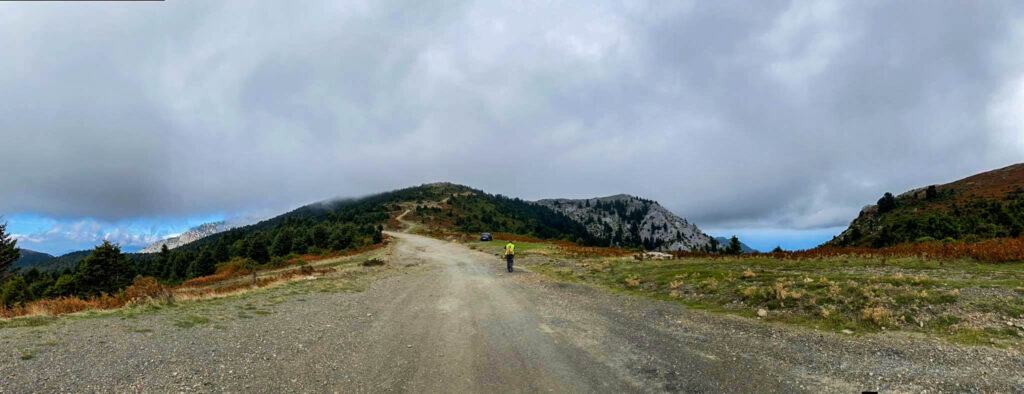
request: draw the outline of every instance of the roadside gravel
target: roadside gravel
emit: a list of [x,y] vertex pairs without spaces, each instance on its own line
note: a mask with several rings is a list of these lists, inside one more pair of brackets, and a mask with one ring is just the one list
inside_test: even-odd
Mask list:
[[[238,296],[162,308],[60,318],[41,326],[0,329],[0,392],[166,392],[170,391],[323,392],[794,392],[858,392],[868,390],[907,392],[1024,392],[1024,356],[1019,351],[952,345],[914,336],[852,336],[767,324],[754,320],[689,310],[678,304],[611,292],[589,286],[557,282],[523,270],[508,274],[501,259],[451,243],[408,234],[390,234],[398,239],[389,264],[382,268],[367,268],[363,279],[321,279],[295,282]],[[529,257],[518,265],[530,267]]]

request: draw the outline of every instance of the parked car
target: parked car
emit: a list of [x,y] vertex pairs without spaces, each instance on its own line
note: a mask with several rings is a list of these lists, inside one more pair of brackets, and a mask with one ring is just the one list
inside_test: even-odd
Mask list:
[[492,235],[489,233],[482,233],[481,237],[480,238],[481,241],[491,241],[492,239]]

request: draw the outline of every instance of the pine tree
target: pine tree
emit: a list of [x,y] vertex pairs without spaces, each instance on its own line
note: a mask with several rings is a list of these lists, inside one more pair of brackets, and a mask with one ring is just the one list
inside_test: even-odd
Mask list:
[[33,267],[26,272],[22,274],[22,276],[28,284],[32,285],[31,284],[42,279],[42,273],[35,267]]
[[725,252],[728,254],[733,254],[737,255],[742,253],[742,247],[740,242],[737,237],[733,235],[730,240],[729,244],[727,247]]
[[53,298],[63,296],[68,296],[76,293],[75,282],[75,277],[71,274],[61,274],[50,288],[47,289],[44,295],[49,298]]
[[895,198],[890,192],[886,192],[883,196],[877,203],[879,213],[882,214],[886,213],[890,211],[896,207],[896,203]]
[[353,233],[357,230],[351,223],[347,223],[341,226],[337,226],[332,233],[329,239],[329,246],[332,250],[341,251],[351,247],[353,240]]
[[327,228],[327,227],[322,224],[314,227],[313,232],[313,237],[312,241],[313,245],[321,249],[327,249],[329,245],[329,241],[330,233]]
[[12,267],[20,257],[20,250],[16,247],[17,241],[6,231],[7,223],[3,222],[0,226],[0,284],[4,283],[16,273],[17,269]]
[[0,288],[0,305],[8,306],[12,306],[30,301],[34,298],[24,278],[20,276],[14,276],[13,278]]
[[224,240],[220,240],[216,245],[214,249],[213,256],[216,262],[225,262],[231,259],[230,253],[227,244]]
[[216,270],[216,261],[213,252],[205,250],[200,253],[199,258],[193,261],[189,269],[188,276],[192,278],[205,276],[213,274]]
[[156,271],[159,272],[158,276],[162,278],[170,278],[173,274],[173,269],[171,263],[171,253],[169,249],[166,244],[163,244],[156,260],[157,262],[157,266]]
[[188,272],[193,260],[188,253],[178,252],[176,253],[172,253],[170,268],[171,272],[169,278],[170,280],[175,281],[188,279]]
[[133,266],[126,256],[122,253],[118,245],[105,241],[100,245],[95,247],[91,254],[78,265],[75,275],[75,285],[78,295],[85,296],[99,295],[101,293],[113,293],[131,284],[135,274]]
[[261,233],[253,239],[248,251],[248,257],[259,264],[267,264],[270,260],[270,256],[266,241]]
[[283,256],[288,255],[291,251],[293,241],[290,230],[285,229],[279,231],[273,242],[271,249],[274,256]]
[[308,253],[309,246],[309,236],[308,232],[303,230],[299,230],[297,235],[293,238],[292,249],[291,247],[293,253],[302,254]]
[[779,246],[781,245],[777,246],[772,250],[772,253],[781,253],[785,251]]

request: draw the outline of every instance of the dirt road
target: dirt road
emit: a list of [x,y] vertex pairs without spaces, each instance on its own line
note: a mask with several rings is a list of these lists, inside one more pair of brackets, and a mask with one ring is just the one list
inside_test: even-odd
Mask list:
[[389,272],[360,292],[346,292],[313,281],[299,282],[270,291],[143,312],[60,319],[45,326],[0,329],[0,392],[51,391],[100,391],[413,392],[859,392],[864,390],[1024,392],[1024,356],[1018,352],[979,347],[962,347],[906,337],[859,338],[772,325],[685,309],[682,305],[614,293],[585,286],[560,283],[523,270],[507,274],[501,258],[468,249],[462,245],[396,232]]

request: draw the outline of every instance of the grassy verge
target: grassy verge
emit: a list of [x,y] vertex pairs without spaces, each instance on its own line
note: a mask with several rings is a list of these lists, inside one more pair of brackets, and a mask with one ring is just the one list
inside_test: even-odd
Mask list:
[[[620,291],[683,303],[691,307],[757,318],[762,309],[763,319],[835,331],[848,330],[858,334],[887,331],[905,331],[940,337],[958,343],[1020,348],[1024,342],[1024,262],[989,264],[967,259],[948,260],[917,257],[895,258],[876,258],[842,256],[814,259],[779,259],[767,257],[722,257],[640,261],[632,258],[592,257],[565,254],[556,246],[539,242],[517,243],[517,252],[528,257],[546,256],[521,260],[532,270],[559,280],[590,283]],[[471,248],[491,253],[500,253],[503,242],[469,242]]]
[[[59,321],[77,319],[87,319],[110,316],[124,320],[135,319],[140,315],[159,312],[168,312],[172,317],[171,325],[184,329],[205,325],[211,321],[203,315],[207,306],[218,305],[226,299],[246,299],[255,294],[274,295],[265,307],[271,307],[284,301],[281,295],[305,294],[312,292],[337,292],[362,291],[377,274],[392,269],[387,263],[388,248],[374,248],[357,255],[338,256],[276,269],[259,271],[255,280],[250,276],[229,277],[199,286],[193,286],[170,289],[160,285],[154,280],[147,281],[143,287],[138,281],[124,293],[131,301],[105,306],[97,306],[77,301],[76,308],[50,309],[41,310],[32,315],[0,320],[0,329],[45,326]],[[249,318],[270,315],[272,311],[256,308],[244,308],[236,312],[239,318]],[[61,305],[67,304],[68,300],[58,299],[49,301]]]

